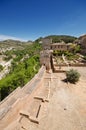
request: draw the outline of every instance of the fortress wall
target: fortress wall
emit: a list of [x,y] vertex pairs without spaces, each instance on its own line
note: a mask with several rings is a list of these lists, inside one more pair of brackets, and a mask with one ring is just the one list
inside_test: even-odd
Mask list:
[[[20,88],[20,87],[16,88],[12,93],[9,94],[5,99],[2,100],[0,103],[0,109],[3,106],[3,103],[5,105],[5,104],[8,104],[10,102],[10,99],[12,99],[14,97],[14,98],[18,98],[24,96],[24,94],[23,94],[25,92],[25,89],[27,90],[31,84],[33,84],[34,81],[35,81],[35,79],[38,77],[38,78],[42,78],[43,74],[44,74],[45,67],[44,66],[41,67],[38,73],[23,88]],[[23,93],[22,92],[23,92]],[[20,93],[21,93],[21,94]]]
[[17,98],[19,91],[20,93],[21,88],[19,87],[17,88],[4,99],[0,102],[0,109],[6,105],[8,105],[10,101],[14,96],[15,94],[15,98]]
[[33,89],[43,78],[45,71],[45,66],[42,66],[39,71],[30,81],[30,82],[27,83],[21,90],[24,94],[29,92],[27,91],[32,88]]
[[[30,101],[31,95],[32,94],[33,94],[38,87],[41,87],[43,81],[43,77],[45,73],[45,68],[46,67],[42,66],[39,71],[38,74],[36,74],[34,78],[21,89],[21,94],[22,96],[22,91],[25,95],[21,97],[21,96],[18,98],[17,99],[14,103],[10,105],[11,104],[8,104],[9,110],[7,110],[7,107],[4,107],[4,111],[6,112],[3,117],[3,112],[2,110],[1,117],[2,115],[1,123],[0,124],[4,124],[4,126],[1,125],[0,128],[1,128],[5,127],[5,123],[7,125],[14,120],[18,118],[17,117],[19,114],[19,112],[25,105],[26,104]],[[2,104],[7,102],[6,98]],[[11,98],[11,96],[9,95],[10,100]],[[20,93],[19,90],[18,93]],[[16,89],[15,92],[17,91]]]

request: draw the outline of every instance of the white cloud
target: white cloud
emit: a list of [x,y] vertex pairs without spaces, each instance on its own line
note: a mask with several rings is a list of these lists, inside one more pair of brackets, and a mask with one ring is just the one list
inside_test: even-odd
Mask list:
[[26,41],[26,40],[19,38],[10,36],[4,35],[0,35],[0,41],[6,40],[9,39],[22,41]]

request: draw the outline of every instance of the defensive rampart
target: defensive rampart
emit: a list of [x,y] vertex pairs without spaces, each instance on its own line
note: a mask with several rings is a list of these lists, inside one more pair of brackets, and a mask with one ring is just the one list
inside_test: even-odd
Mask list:
[[[4,120],[3,119],[5,116],[9,117],[9,116],[10,115],[10,118],[12,116],[15,115],[16,109],[19,110],[20,106],[21,106],[21,107],[25,104],[21,103],[21,105],[20,105],[20,101],[25,100],[27,96],[28,98],[30,94],[38,88],[36,87],[39,87],[41,85],[45,71],[45,67],[43,66],[42,66],[39,71],[30,82],[29,82],[22,88],[19,87],[15,90],[2,101],[0,103],[0,120]],[[11,115],[10,114],[8,115],[8,111],[9,113],[11,110],[12,115]],[[12,111],[12,108],[16,108],[14,109]]]

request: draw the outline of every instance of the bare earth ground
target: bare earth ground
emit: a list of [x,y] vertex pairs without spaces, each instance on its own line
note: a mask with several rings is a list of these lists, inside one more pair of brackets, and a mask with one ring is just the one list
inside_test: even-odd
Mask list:
[[[42,102],[42,105],[38,116],[39,124],[34,123],[24,116],[23,115],[19,123],[18,119],[13,122],[12,124],[5,128],[5,130],[86,130],[86,67],[77,67],[77,68],[81,75],[80,81],[76,84],[71,84],[63,82],[64,77],[65,79],[65,74],[63,73],[45,73],[44,80],[43,84],[32,94],[32,97],[37,96],[41,96],[47,98],[49,89],[50,89],[49,102]],[[26,102],[24,108],[22,109],[28,111],[31,115],[35,117],[37,108],[37,105],[41,104],[40,103],[40,101],[34,99],[30,100],[30,103]],[[20,118],[20,115],[17,117]],[[0,129],[0,130],[4,130],[2,129]],[[4,123],[3,121],[2,123]]]

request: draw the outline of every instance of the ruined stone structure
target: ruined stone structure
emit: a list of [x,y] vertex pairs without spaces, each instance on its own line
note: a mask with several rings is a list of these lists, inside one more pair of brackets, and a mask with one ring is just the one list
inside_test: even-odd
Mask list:
[[50,70],[51,66],[50,64],[51,56],[51,51],[49,50],[45,50],[41,52],[40,55],[40,62],[42,66],[43,64],[46,68],[46,70]]
[[71,43],[69,44],[65,44],[64,42],[58,43],[53,43],[52,45],[52,40],[50,39],[43,39],[42,42],[43,50],[40,54],[40,61],[41,65],[45,65],[46,66],[46,70],[50,70],[50,69],[52,65],[51,66],[52,62],[51,63],[52,59],[52,52],[55,50],[59,50],[63,51],[64,49],[64,51],[72,49],[71,48]]
[[59,50],[63,51],[64,49],[64,51],[69,50],[71,49],[71,45],[72,43],[65,44],[64,42],[56,43],[52,43],[51,40],[44,39],[42,42],[43,50]]
[[62,51],[65,50],[63,51],[70,50],[71,44],[59,43],[55,43],[50,45],[51,50],[60,50]]
[[78,45],[80,45],[81,49],[81,53],[84,54],[86,54],[86,35],[84,35],[80,36],[77,40],[76,39],[74,43]]
[[50,50],[51,48],[51,46],[50,46],[52,43],[52,39],[46,38],[47,39],[42,39],[42,46],[44,50]]

